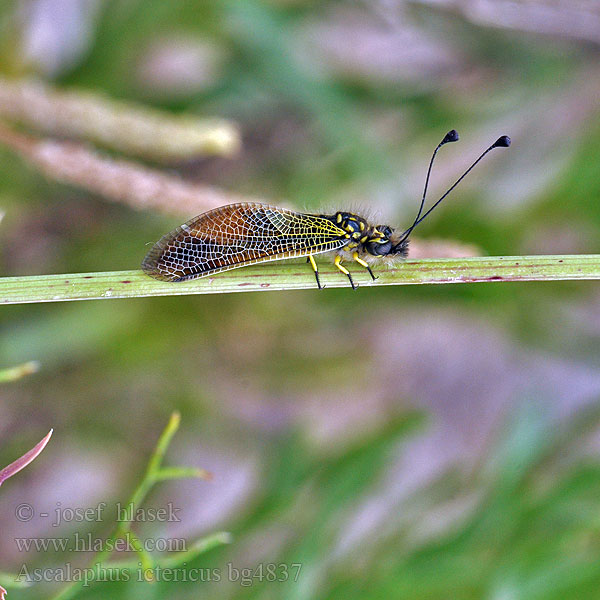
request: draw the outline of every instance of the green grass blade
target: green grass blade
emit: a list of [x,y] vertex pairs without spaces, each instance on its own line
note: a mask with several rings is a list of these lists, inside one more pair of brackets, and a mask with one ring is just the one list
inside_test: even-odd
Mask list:
[[[238,269],[187,282],[175,283],[154,280],[140,271],[123,271],[0,278],[0,303],[9,304],[114,298],[124,298],[277,290],[316,289],[316,283],[311,268],[302,261],[277,261]],[[353,268],[354,280],[361,286],[434,284],[513,281],[591,280],[600,279],[600,255],[557,255],[553,256],[481,257],[444,259],[408,260],[392,268],[374,267],[378,280],[372,282],[366,272]],[[331,264],[320,264],[321,282],[327,287],[349,287],[348,279]]]

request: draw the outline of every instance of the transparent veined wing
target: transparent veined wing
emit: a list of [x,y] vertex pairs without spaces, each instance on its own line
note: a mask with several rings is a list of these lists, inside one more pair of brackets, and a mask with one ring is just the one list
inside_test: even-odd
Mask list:
[[255,263],[286,258],[299,257],[335,250],[347,244],[348,239],[345,231],[337,226],[333,220],[323,216],[309,215],[258,203],[240,203],[225,206],[203,213],[164,236],[154,245],[142,263],[143,270],[154,278],[171,281],[182,281]]

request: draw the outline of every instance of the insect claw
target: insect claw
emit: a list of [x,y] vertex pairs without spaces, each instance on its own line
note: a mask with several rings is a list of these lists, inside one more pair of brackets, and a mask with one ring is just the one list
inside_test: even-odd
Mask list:
[[374,275],[370,266],[367,266],[368,273],[369,273],[373,281],[377,280],[379,278]]
[[347,273],[348,278],[350,282],[352,289],[355,290],[358,288],[358,284],[355,284],[352,277],[350,273]]

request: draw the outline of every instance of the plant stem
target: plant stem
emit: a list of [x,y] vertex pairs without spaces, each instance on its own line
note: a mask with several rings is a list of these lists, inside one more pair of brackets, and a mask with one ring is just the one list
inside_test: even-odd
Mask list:
[[30,361],[25,363],[8,368],[2,369],[0,371],[0,383],[12,382],[37,372],[40,366],[37,361]]
[[[316,283],[311,269],[302,261],[275,261],[267,263],[240,268],[187,282],[175,283],[154,280],[140,271],[123,271],[0,278],[0,303],[9,304],[114,298],[124,298],[274,290],[315,289]],[[515,281],[590,280],[600,279],[600,255],[557,255],[551,256],[484,257],[442,259],[408,260],[391,268],[374,266],[377,281],[371,281],[368,275],[353,269],[354,280],[361,286],[432,284]],[[328,288],[349,286],[347,279],[332,264],[321,264],[319,273],[323,284]]]
[[[200,554],[222,544],[230,543],[232,537],[226,532],[219,532],[195,541],[187,549],[169,557],[165,555],[156,559],[145,549],[142,542],[132,530],[132,526],[136,520],[136,512],[153,486],[164,479],[172,479],[178,470],[179,477],[210,478],[210,474],[204,470],[186,467],[162,467],[162,461],[172,439],[180,426],[180,413],[173,412],[167,425],[160,437],[148,464],[145,475],[125,506],[125,510],[127,518],[119,521],[113,533],[106,541],[104,549],[95,554],[87,570],[92,574],[97,567],[119,571],[139,571],[147,582],[153,581],[154,566],[158,563],[163,565],[163,560],[167,560],[168,564],[176,566],[185,565],[187,560],[192,560]],[[121,539],[126,540],[136,552],[136,559],[122,562],[107,562],[114,551],[116,541]],[[86,585],[82,579],[73,581],[59,592],[52,600],[69,600],[77,595],[81,587]],[[167,477],[162,477],[164,471]]]

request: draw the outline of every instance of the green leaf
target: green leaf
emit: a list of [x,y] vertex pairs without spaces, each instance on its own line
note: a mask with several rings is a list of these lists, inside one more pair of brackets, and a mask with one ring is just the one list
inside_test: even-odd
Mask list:
[[[302,262],[282,261],[240,268],[186,282],[176,283],[153,280],[141,271],[123,271],[0,278],[0,303],[6,304],[139,297],[304,289],[316,289],[313,272]],[[356,282],[363,288],[386,285],[403,285],[525,281],[592,280],[600,279],[600,255],[557,255],[549,256],[483,257],[440,259],[408,260],[392,268],[374,269],[378,279],[372,282],[369,276],[354,273]],[[327,287],[350,287],[347,279],[332,265],[321,265],[319,271],[322,283]]]

